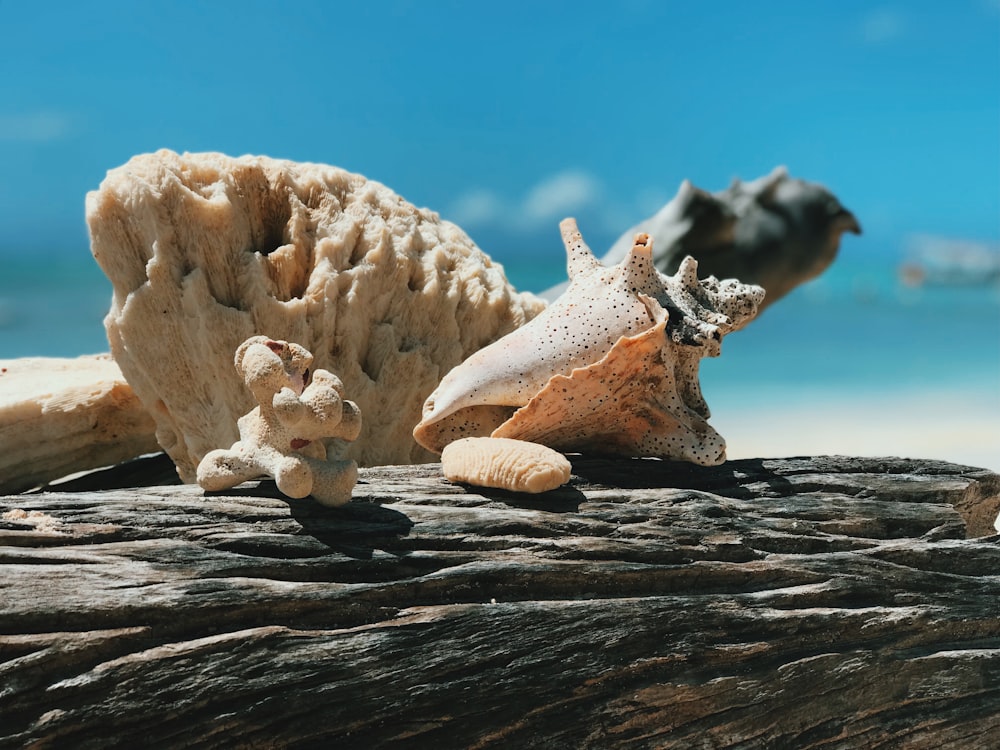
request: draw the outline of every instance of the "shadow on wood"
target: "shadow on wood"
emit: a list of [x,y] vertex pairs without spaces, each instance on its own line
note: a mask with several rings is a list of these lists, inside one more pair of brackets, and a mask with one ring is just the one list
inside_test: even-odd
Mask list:
[[[431,466],[364,469],[352,503],[338,510],[280,498],[267,482],[207,497],[195,486],[122,487],[111,476],[85,477],[41,493],[0,498],[0,743],[1,747],[427,747],[649,747],[708,748],[987,747],[1000,736],[1000,541],[990,527],[1000,505],[1000,477],[987,471],[927,461],[821,457],[730,462],[712,469],[652,460],[575,459],[572,484],[545,495],[529,496],[451,485]],[[125,470],[172,482],[160,458]]]

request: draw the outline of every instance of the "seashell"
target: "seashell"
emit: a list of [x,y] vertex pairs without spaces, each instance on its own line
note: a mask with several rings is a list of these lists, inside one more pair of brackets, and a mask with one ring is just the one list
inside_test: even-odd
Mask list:
[[722,336],[745,325],[755,315],[765,292],[759,287],[711,277],[698,281],[696,261],[687,257],[672,278],[658,273],[652,263],[652,238],[640,232],[621,264],[603,267],[584,242],[573,219],[565,219],[561,225],[571,283],[565,293],[546,310],[524,326],[472,355],[448,374],[424,404],[423,419],[414,430],[416,442],[437,453],[456,439],[488,435],[541,442],[557,450],[592,450],[610,453],[675,458],[712,466],[725,460],[725,442],[707,423],[710,413],[697,380],[700,361],[703,356],[719,356]]
[[471,437],[455,441],[445,446],[441,458],[443,475],[451,481],[534,494],[550,491],[569,481],[571,470],[570,462],[560,453],[541,444],[514,439],[495,437]]

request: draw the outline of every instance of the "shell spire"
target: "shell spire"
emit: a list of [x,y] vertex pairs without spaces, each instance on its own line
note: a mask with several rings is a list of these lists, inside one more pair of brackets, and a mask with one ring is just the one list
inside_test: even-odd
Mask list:
[[561,236],[566,249],[567,257],[567,270],[570,281],[578,277],[583,276],[602,266],[600,262],[583,239],[574,217],[564,218],[560,223]]
[[699,287],[698,266],[697,260],[693,256],[687,255],[682,261],[676,274],[683,286],[688,289],[696,289]]
[[662,284],[659,280],[652,257],[653,247],[653,238],[645,233],[637,233],[634,239],[633,245],[626,257],[624,265],[624,273],[633,287],[647,293],[652,289],[662,288]]

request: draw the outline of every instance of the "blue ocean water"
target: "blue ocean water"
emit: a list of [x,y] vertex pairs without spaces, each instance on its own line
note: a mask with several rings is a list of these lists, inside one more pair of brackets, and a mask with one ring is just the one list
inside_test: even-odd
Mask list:
[[85,249],[81,254],[56,253],[49,255],[18,256],[3,259],[3,270],[0,276],[0,359],[39,356],[69,357],[109,351],[102,321],[110,306],[111,284]]
[[[896,259],[889,254],[860,260],[841,258],[823,275],[771,306],[743,330],[732,333],[723,342],[720,358],[702,360],[702,386],[711,405],[729,397],[744,399],[757,393],[764,404],[776,396],[793,397],[796,391],[816,392],[817,387],[831,392],[922,391],[962,388],[1000,393],[1000,286],[907,287],[898,279]],[[565,278],[564,268],[514,262],[504,264],[510,279],[519,288],[537,291]]]
[[[730,395],[743,399],[759,394],[762,401],[773,398],[776,391],[789,397],[806,387],[845,391],[976,389],[991,392],[1000,391],[1000,288],[987,286],[907,288],[898,281],[895,265],[888,256],[860,260],[841,257],[823,277],[801,288],[768,309],[747,327],[726,337],[721,358],[703,361],[702,384],[712,408]],[[111,286],[88,253],[62,255],[6,258],[0,282],[0,358],[35,356],[72,356],[109,350],[101,322],[110,304]],[[499,258],[513,284],[519,289],[539,292],[565,279],[564,258],[554,253],[552,259]]]

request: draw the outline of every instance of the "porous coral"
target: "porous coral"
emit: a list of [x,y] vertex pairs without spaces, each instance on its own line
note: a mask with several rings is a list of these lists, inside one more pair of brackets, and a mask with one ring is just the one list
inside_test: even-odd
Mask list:
[[197,467],[197,483],[208,491],[220,491],[261,476],[273,476],[279,490],[288,497],[299,498],[311,495],[323,505],[337,506],[348,502],[357,478],[357,463],[328,455],[327,440],[354,441],[361,430],[361,414],[356,404],[344,399],[344,386],[335,375],[323,369],[311,370],[313,355],[297,344],[256,336],[245,341],[236,351],[234,365],[259,405],[238,420],[239,440],[228,449],[215,449],[206,454]]
[[500,267],[481,252],[462,230],[428,210],[415,207],[379,183],[334,167],[269,159],[162,151],[138,156],[108,174],[98,190],[87,195],[87,215],[93,255],[114,286],[113,300],[105,324],[113,355],[132,388],[156,422],[156,436],[186,482],[194,482],[197,463],[210,450],[237,440],[236,420],[254,405],[231,365],[232,353],[243,340],[260,333],[301,344],[315,355],[317,366],[337,373],[365,415],[362,433],[346,454],[362,465],[423,462],[434,457],[413,441],[411,429],[420,418],[421,404],[447,371],[475,351],[526,322],[545,306],[540,299],[513,290]]

